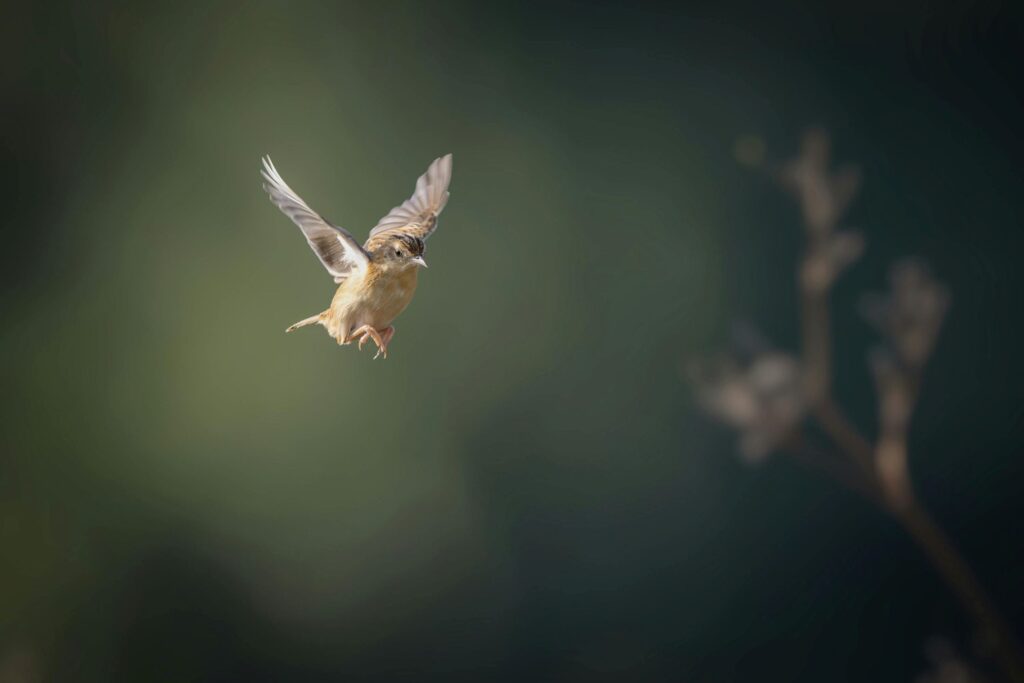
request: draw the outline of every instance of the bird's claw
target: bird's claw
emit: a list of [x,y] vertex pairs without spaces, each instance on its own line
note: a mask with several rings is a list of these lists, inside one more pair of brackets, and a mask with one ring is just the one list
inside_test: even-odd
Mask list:
[[377,351],[373,358],[375,359],[379,357],[387,358],[387,347],[390,340],[394,333],[394,328],[390,326],[379,332],[367,324],[352,332],[350,339],[355,339],[358,334],[357,348],[361,351],[367,340],[372,340],[377,347]]
[[377,347],[377,351],[373,358],[375,359],[382,355],[386,360],[387,356],[387,344],[385,340],[381,338],[379,333],[375,330],[367,328],[358,339],[357,348],[361,351],[364,345],[368,340],[372,340]]
[[[386,359],[387,357],[387,349],[386,345],[377,345],[377,351],[372,359],[377,359],[377,357],[382,356]],[[358,349],[361,351],[364,343],[372,337],[367,333],[362,336],[359,340],[358,345]],[[375,342],[376,345],[376,339]]]

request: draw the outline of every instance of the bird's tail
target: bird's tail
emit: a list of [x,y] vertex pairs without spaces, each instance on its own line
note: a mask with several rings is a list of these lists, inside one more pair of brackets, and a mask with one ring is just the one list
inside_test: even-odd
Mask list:
[[302,320],[292,325],[286,329],[286,334],[300,328],[306,326],[320,323],[325,318],[327,311],[320,313]]

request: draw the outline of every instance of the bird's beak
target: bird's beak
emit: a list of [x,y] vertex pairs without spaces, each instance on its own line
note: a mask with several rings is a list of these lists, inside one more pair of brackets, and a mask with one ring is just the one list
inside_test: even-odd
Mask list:
[[427,268],[427,265],[425,261],[422,256],[417,256],[413,258],[412,257],[411,262],[416,264],[424,268]]

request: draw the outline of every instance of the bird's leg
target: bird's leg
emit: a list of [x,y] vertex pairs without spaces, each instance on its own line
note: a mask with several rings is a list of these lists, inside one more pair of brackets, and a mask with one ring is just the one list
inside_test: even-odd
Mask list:
[[[387,348],[389,343],[395,332],[395,329],[392,325],[382,330],[377,330],[378,334],[382,334],[382,339],[378,340],[375,340],[378,345],[378,350],[374,357],[374,359],[381,355],[386,359],[387,357]],[[369,332],[363,334],[363,336],[360,341],[363,342],[369,337]]]
[[358,349],[361,350],[364,344],[368,339],[372,339],[379,349],[375,358],[383,351],[386,358],[386,346],[378,331],[369,325],[363,325],[355,330],[349,335],[349,339],[353,339],[359,336],[358,345]]
[[[387,348],[390,341],[394,334],[395,329],[392,325],[382,330],[378,330],[378,333],[382,335],[382,339],[376,340],[378,345],[378,350],[374,357],[374,359],[381,355],[386,359],[387,357]],[[368,335],[364,334],[364,338]]]
[[385,358],[387,353],[387,348],[389,344],[395,333],[395,326],[389,326],[382,331],[383,335],[384,352]]

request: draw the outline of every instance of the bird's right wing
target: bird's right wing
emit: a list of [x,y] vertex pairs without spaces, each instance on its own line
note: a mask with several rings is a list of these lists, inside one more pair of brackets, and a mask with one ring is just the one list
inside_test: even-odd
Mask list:
[[301,229],[311,247],[329,273],[333,276],[336,283],[340,283],[354,272],[365,270],[369,262],[367,254],[347,231],[330,223],[308,206],[284,181],[267,155],[263,160],[262,174],[265,180],[264,188],[268,193],[273,203]]
[[374,251],[378,245],[385,242],[397,232],[425,240],[433,233],[436,228],[439,215],[448,201],[452,167],[452,155],[448,154],[433,161],[425,173],[418,178],[415,190],[411,197],[385,215],[369,233],[369,238],[364,246],[369,251]]

